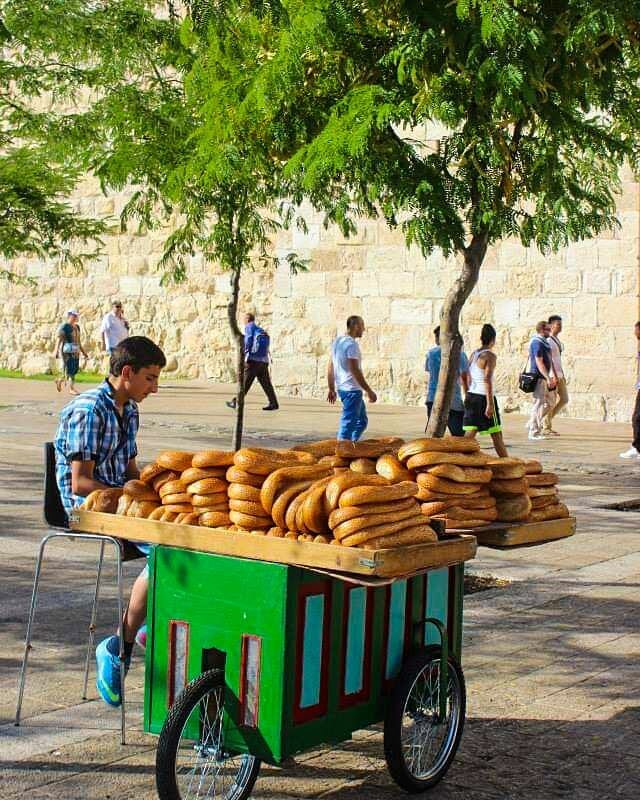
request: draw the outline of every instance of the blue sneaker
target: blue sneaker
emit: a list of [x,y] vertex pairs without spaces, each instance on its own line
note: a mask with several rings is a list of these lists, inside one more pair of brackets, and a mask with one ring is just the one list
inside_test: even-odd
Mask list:
[[136,634],[135,641],[141,649],[146,650],[147,632],[147,628],[146,624],[139,628]]
[[[119,638],[114,635],[101,641],[96,649],[96,660],[97,668],[96,687],[103,700],[112,707],[119,707],[121,703],[121,684],[119,650]],[[125,670],[128,669],[129,664],[125,662]]]

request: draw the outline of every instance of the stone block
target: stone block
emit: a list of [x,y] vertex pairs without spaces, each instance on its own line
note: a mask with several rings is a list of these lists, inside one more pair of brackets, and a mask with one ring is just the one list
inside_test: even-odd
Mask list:
[[339,254],[336,249],[315,249],[311,251],[309,259],[309,267],[310,271],[328,273],[335,272],[341,269]]
[[554,270],[546,274],[543,281],[543,291],[545,295],[554,296],[570,296],[574,295],[580,291],[581,281],[580,273],[573,271]]
[[326,291],[329,298],[342,295],[346,295],[349,293],[350,283],[350,275],[343,273],[331,273],[326,276]]
[[507,275],[506,271],[496,269],[492,270],[488,270],[483,266],[481,269],[477,289],[478,295],[490,298],[495,298],[504,297],[507,292]]
[[583,274],[583,287],[585,292],[589,294],[610,294],[611,290],[612,272],[609,270],[586,270]]
[[17,300],[11,300],[9,301],[5,299],[0,310],[4,318],[12,320],[13,322],[17,322],[21,319],[22,313],[22,303]]
[[35,305],[35,314],[36,320],[46,322],[53,323],[58,320],[59,312],[59,305],[57,299],[40,299]]
[[518,239],[514,238],[510,238],[502,241],[498,250],[498,262],[501,269],[520,269],[526,267],[527,263],[527,251],[522,245]]
[[142,278],[142,295],[146,297],[157,297],[166,294],[171,291],[170,287],[161,286],[161,279],[160,275],[155,275],[153,276],[149,276]]
[[405,299],[391,300],[389,318],[391,323],[403,325],[409,324],[424,325],[430,325],[432,321],[432,304],[431,300],[413,298]]
[[379,277],[378,274],[371,272],[364,272],[360,273],[356,273],[351,276],[352,294],[355,298],[380,295]]
[[623,241],[636,240],[640,235],[640,213],[637,211],[626,211],[618,214],[618,218],[620,222],[619,236]]
[[638,298],[633,296],[629,297],[622,296],[618,297],[598,297],[597,308],[597,325],[609,328],[633,326],[639,317],[640,311],[640,302]]
[[613,291],[615,295],[630,295],[637,296],[640,290],[639,279],[639,270],[630,268],[628,269],[616,270],[613,274]]
[[414,272],[390,271],[388,272],[380,272],[378,275],[379,279],[380,293],[382,296],[397,297],[413,297],[415,292]]
[[47,276],[50,272],[51,266],[49,263],[42,260],[34,260],[28,262],[26,268],[26,276],[30,278],[42,278]]
[[231,273],[227,272],[222,273],[214,276],[215,292],[228,295],[231,293]]
[[121,276],[119,279],[119,294],[125,297],[136,297],[140,295],[142,290],[143,280],[142,278],[135,276]]
[[638,268],[639,264],[639,255],[637,247],[630,247],[629,242],[618,240],[612,240],[608,241],[599,239],[597,242],[597,249],[598,267],[602,269],[615,269],[627,267],[633,267]]
[[115,211],[115,204],[113,198],[103,197],[95,199],[95,212],[97,216],[104,217],[113,215]]
[[417,325],[409,323],[403,325],[385,324],[379,326],[377,330],[378,340],[378,356],[395,360],[403,357],[413,359],[422,357],[421,349],[421,328]]
[[278,388],[285,389],[302,384],[315,384],[317,379],[318,371],[318,364],[316,358],[309,356],[300,357],[295,359],[281,358],[274,354],[273,363],[274,382]]
[[538,298],[534,299],[524,298],[520,300],[520,320],[521,324],[531,330],[534,330],[537,322],[548,318],[550,314],[559,314],[567,326],[572,323],[572,301],[568,299],[551,300],[546,298]]
[[[572,326],[577,327],[588,327],[597,325],[597,297],[578,296],[572,299]],[[550,313],[556,313],[553,309]]]
[[348,273],[360,271],[364,269],[366,261],[366,249],[363,247],[349,247],[341,245],[338,250],[340,269]]
[[306,306],[306,312],[307,320],[314,325],[318,325],[331,324],[334,319],[330,303],[324,298],[312,298],[307,301]]
[[500,299],[493,302],[493,317],[496,328],[505,325],[517,325],[520,319],[520,301],[516,299]]
[[640,185],[635,181],[622,181],[621,186],[621,192],[616,195],[616,206],[619,212],[636,212],[640,211]]
[[542,274],[533,270],[518,268],[508,269],[507,278],[507,295],[516,298],[538,297],[541,293],[542,287]]
[[373,245],[377,243],[377,222],[374,220],[357,220],[357,228],[356,232],[347,237],[343,235],[340,231],[337,231],[337,238],[336,240],[339,245]]
[[405,245],[405,239],[404,234],[400,226],[391,229],[383,220],[380,220],[377,227],[377,240],[379,245],[383,246],[404,247]]
[[36,307],[35,303],[27,301],[23,301],[21,309],[21,314],[23,322],[32,323],[36,322]]
[[178,296],[171,299],[169,303],[171,318],[174,322],[188,322],[196,319],[198,315],[194,299],[189,296]]
[[378,246],[367,248],[365,267],[368,270],[373,270],[380,273],[387,271],[403,270],[406,262],[406,248],[403,246]]
[[48,354],[43,353],[39,354],[30,354],[21,360],[20,365],[20,369],[26,376],[30,376],[40,374],[50,374],[55,366],[55,360]]
[[492,322],[494,317],[494,309],[492,301],[476,295],[472,295],[465,304],[461,315],[465,325],[484,325],[485,322]]
[[566,249],[566,265],[568,269],[587,270],[596,268],[598,263],[598,252],[597,241],[589,240],[588,241],[576,242],[569,245]]
[[295,297],[324,297],[326,292],[326,276],[322,273],[306,272],[302,272],[292,276],[292,295]]
[[414,291],[416,297],[429,298],[444,298],[452,284],[452,277],[449,272],[441,268],[433,268],[429,267],[427,273],[416,273],[414,276]]
[[366,324],[373,325],[383,324],[390,321],[390,313],[391,299],[384,297],[365,297],[362,302],[362,314]]

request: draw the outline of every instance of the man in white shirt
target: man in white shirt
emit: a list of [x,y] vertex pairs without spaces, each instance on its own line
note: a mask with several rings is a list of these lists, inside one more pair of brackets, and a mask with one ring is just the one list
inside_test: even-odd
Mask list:
[[566,381],[562,366],[562,356],[564,348],[558,336],[562,331],[562,318],[558,315],[551,315],[548,320],[549,332],[547,339],[550,349],[552,366],[551,373],[556,378],[556,387],[554,391],[549,392],[549,399],[550,409],[543,419],[543,435],[560,435],[552,427],[554,417],[568,404],[569,400]]
[[129,322],[124,318],[122,303],[116,300],[112,305],[112,310],[106,314],[103,318],[100,330],[106,353],[112,354],[113,351],[121,341],[129,336]]
[[365,330],[364,320],[355,314],[347,319],[347,333],[337,337],[332,344],[327,376],[328,384],[328,402],[334,404],[339,395],[343,407],[337,440],[358,441],[367,427],[368,419],[363,395],[365,392],[370,403],[376,403],[377,397],[364,378],[361,367],[361,355],[357,339],[362,337]]

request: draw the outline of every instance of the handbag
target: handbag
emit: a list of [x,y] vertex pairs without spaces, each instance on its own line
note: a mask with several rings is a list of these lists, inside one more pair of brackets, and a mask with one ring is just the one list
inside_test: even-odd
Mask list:
[[536,387],[541,374],[537,372],[526,371],[529,366],[529,357],[525,363],[525,370],[519,374],[519,382],[518,380],[519,389],[525,393],[533,393]]

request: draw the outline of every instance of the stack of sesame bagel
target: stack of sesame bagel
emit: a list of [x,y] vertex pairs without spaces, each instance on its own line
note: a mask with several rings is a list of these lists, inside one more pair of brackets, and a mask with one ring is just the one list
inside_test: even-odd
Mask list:
[[494,521],[497,516],[496,503],[488,488],[493,473],[487,467],[488,457],[481,453],[476,441],[468,438],[452,437],[420,439],[408,443],[398,450],[398,459],[415,479],[418,485],[417,499],[422,502],[422,513],[428,517],[444,520],[447,529],[456,529],[480,527]]
[[492,473],[492,479],[489,486],[491,493],[495,497],[498,515],[497,519],[501,522],[521,522],[527,519],[531,511],[531,503],[528,496],[525,464],[521,459],[504,457],[490,460],[488,465]]
[[555,473],[543,471],[543,467],[539,462],[531,460],[525,463],[527,486],[527,492],[532,507],[527,521],[538,522],[566,518],[570,515],[567,506],[560,502],[557,486],[558,482],[558,477]]
[[380,457],[389,454],[395,454],[400,446],[404,443],[403,439],[396,437],[382,437],[384,438],[368,439],[357,442],[339,441],[334,443],[335,459],[341,459],[341,463],[335,465],[339,470],[344,466],[359,474],[368,475],[375,475],[377,471],[377,462]]
[[336,476],[328,482],[325,493],[327,506],[329,510],[328,523],[334,538],[334,544],[371,549],[383,549],[437,541],[437,536],[426,520],[415,498],[419,488],[414,481],[403,481],[393,484],[386,478],[380,475],[364,475],[350,472]]
[[[288,450],[282,451],[260,448],[242,448],[235,453],[232,465],[227,472],[230,520],[239,530],[266,531],[274,526],[270,509],[264,506],[261,499],[263,486],[271,474],[279,470],[291,467],[312,466],[316,464],[316,457],[310,452]],[[330,474],[331,470],[327,467],[326,474]]]

